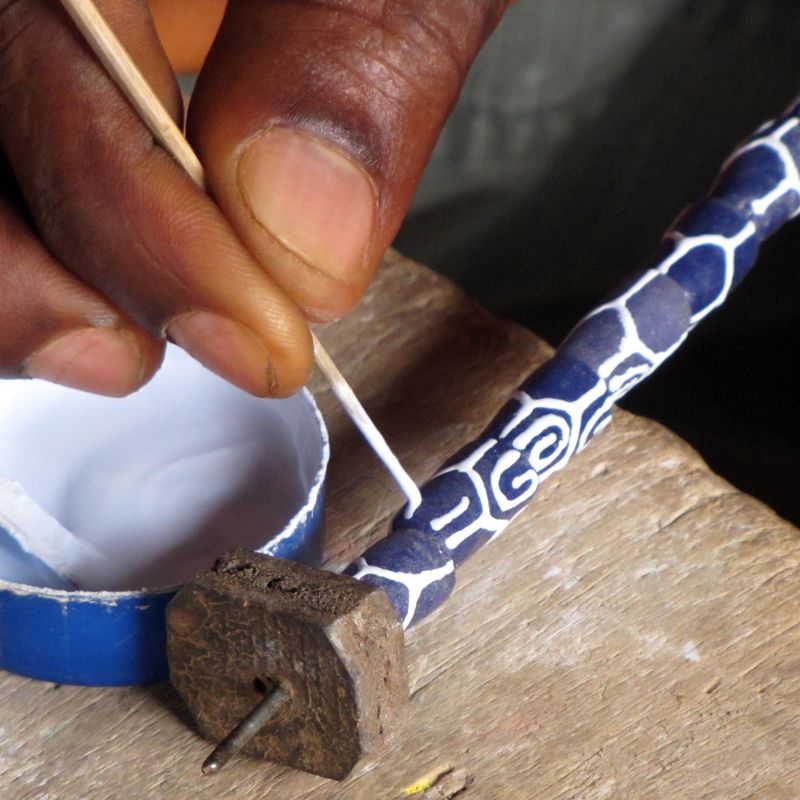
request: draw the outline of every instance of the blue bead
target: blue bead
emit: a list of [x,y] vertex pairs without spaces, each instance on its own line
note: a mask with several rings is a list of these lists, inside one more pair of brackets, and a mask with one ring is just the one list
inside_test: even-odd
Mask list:
[[[551,471],[564,465],[571,454],[569,447],[573,432],[583,430],[585,420],[594,415],[603,402],[604,388],[597,374],[591,367],[559,349],[553,357],[538,368],[522,385],[517,393],[501,410],[488,427],[485,435],[507,442],[506,447],[513,447],[524,452],[542,480]],[[526,443],[520,443],[520,438],[535,427],[537,435]],[[596,399],[588,403],[584,402],[589,395],[596,395]],[[588,359],[592,357],[591,351],[582,354]],[[524,414],[522,400],[528,409]]]
[[631,314],[640,340],[654,353],[665,353],[680,342],[690,326],[690,308],[687,293],[673,280],[661,275],[657,275],[626,301],[626,307]]
[[640,353],[632,353],[618,363],[608,377],[609,392],[613,397],[614,403],[650,374],[657,364]]
[[[670,263],[666,274],[685,290],[690,299],[690,311],[693,316],[701,313],[722,295],[726,295],[726,260],[724,251],[716,245],[706,244],[698,244]],[[675,246],[674,240],[666,240],[657,255],[665,261],[673,257]]]
[[[466,473],[456,470],[438,473],[422,487],[422,502],[409,519],[402,510],[396,517],[391,525],[393,529],[413,528],[425,532],[428,536],[437,539],[445,549],[445,539],[461,530],[473,526],[480,517],[483,510],[483,506],[476,485]],[[455,508],[460,511],[457,515],[453,513]],[[486,541],[487,535],[481,539]]]
[[744,229],[750,220],[748,215],[742,211],[714,197],[704,199],[689,206],[680,213],[668,230],[667,236],[672,232],[677,232],[687,237],[717,235],[727,238],[735,237]]
[[611,308],[603,308],[580,321],[560,346],[558,350],[559,356],[579,362],[591,368],[594,381],[596,381],[596,372],[600,366],[617,352],[625,333],[623,325],[618,313]]
[[[684,247],[692,245],[691,239],[697,238],[697,246],[715,245],[721,254],[725,255],[725,246],[733,249],[733,273],[728,291],[734,289],[757,260],[760,242],[757,230],[746,214],[718,199],[708,198],[686,209],[674,222],[665,238],[677,233],[680,244]],[[683,285],[692,294],[692,285],[697,283],[691,278],[691,269],[682,271],[682,280],[678,280],[670,268],[664,272]],[[707,241],[709,236],[718,237],[717,243]],[[702,268],[702,263],[698,263],[698,268]]]
[[[597,361],[598,355],[591,342],[576,336],[572,341],[574,348],[562,345],[550,361],[539,367],[521,387],[521,391],[535,402],[535,410],[527,417],[520,420],[515,429],[508,431],[508,436],[516,438],[525,430],[535,426],[539,431],[535,439],[523,449],[542,480],[555,470],[563,467],[574,452],[584,446],[607,416],[605,409],[608,403],[608,386],[590,365],[580,360]],[[511,424],[515,418],[513,413],[506,417],[507,424]],[[579,341],[586,346],[586,350],[578,346]],[[581,321],[576,331],[585,323]],[[499,430],[493,425],[493,431]]]
[[406,628],[425,617],[445,601],[455,586],[455,572],[452,560],[436,540],[422,532],[410,529],[398,529],[368,549],[363,556],[351,564],[345,572],[361,580],[384,589]]
[[[595,347],[590,344],[589,350],[576,349],[575,354],[571,353],[567,344],[571,340],[568,338],[553,357],[538,368],[519,388],[533,399],[554,398],[570,402],[580,399],[597,384],[598,377],[591,364],[598,359],[592,355]],[[497,430],[498,424],[504,427],[509,417],[505,417],[506,408],[504,408],[491,426],[492,430]],[[618,332],[619,328],[614,325],[613,330]],[[510,408],[511,413],[516,409]]]
[[[422,502],[409,518],[402,510],[393,521],[394,529],[411,527],[437,539],[458,564],[496,535],[533,496],[541,480],[554,470],[564,466],[576,448],[587,440],[583,428],[589,425],[592,435],[608,418],[602,407],[606,392],[597,375],[586,365],[562,356],[556,356],[540,368],[504,407],[478,439],[455,454],[422,489]],[[586,401],[587,393],[593,393],[594,400]]]
[[786,166],[781,156],[774,148],[761,144],[738,154],[728,163],[718,178],[712,193],[714,197],[734,207],[753,221],[762,239],[770,235],[795,214],[800,206],[800,196],[796,190],[789,188],[773,200],[763,209],[754,201],[768,196],[777,189],[786,176]]

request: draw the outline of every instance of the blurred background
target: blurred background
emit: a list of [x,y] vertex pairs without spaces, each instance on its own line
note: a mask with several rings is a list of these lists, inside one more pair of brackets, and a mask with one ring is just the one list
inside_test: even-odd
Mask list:
[[[800,91],[800,2],[788,0],[523,0],[510,10],[478,60],[418,191],[414,207],[395,244],[401,251],[446,275],[492,312],[518,321],[555,344],[627,274],[642,268],[668,224],[683,207],[707,192],[724,157],[760,123],[779,113]],[[696,447],[714,470],[800,525],[800,430],[796,373],[800,364],[800,221],[776,234],[764,247],[758,264],[725,305],[700,325],[680,351],[622,403],[629,410],[660,420]]]

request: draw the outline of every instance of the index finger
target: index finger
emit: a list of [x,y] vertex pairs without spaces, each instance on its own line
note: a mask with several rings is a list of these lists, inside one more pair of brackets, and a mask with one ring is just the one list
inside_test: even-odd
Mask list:
[[[20,0],[6,9],[4,20],[5,47],[0,65],[0,139],[41,237],[61,263],[121,308],[142,327],[157,337],[167,333],[208,367],[253,393],[282,395],[293,392],[306,381],[311,365],[310,333],[299,309],[255,262],[214,203],[188,180],[179,167],[160,149],[67,18],[48,0]],[[175,84],[143,5],[103,0],[98,5],[114,29],[124,33],[125,42],[153,84]]]

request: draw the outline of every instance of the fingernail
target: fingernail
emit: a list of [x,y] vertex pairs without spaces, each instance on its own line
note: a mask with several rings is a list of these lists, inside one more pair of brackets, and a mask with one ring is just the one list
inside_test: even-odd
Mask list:
[[366,173],[341,151],[309,135],[284,128],[272,128],[251,143],[240,157],[237,176],[241,193],[254,219],[285,247],[313,267],[335,278],[347,281],[366,267],[375,227],[376,199],[372,183]]
[[210,312],[199,311],[186,313],[172,320],[167,327],[167,336],[207,368],[231,383],[253,394],[262,395],[273,394],[275,390],[274,370],[267,351],[261,341],[250,331],[238,323]]
[[139,387],[144,377],[144,359],[132,335],[116,329],[84,328],[62,335],[48,343],[28,358],[23,367],[23,374],[32,378],[37,378],[93,393],[115,396],[125,395]]

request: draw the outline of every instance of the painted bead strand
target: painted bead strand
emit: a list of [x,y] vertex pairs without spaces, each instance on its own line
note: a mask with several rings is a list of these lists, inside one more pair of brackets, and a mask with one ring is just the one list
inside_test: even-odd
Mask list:
[[695,325],[720,305],[755,263],[761,241],[800,211],[800,106],[797,100],[783,116],[762,126],[729,157],[707,197],[684,211],[666,232],[652,262],[609,300],[592,311],[575,327],[551,358],[528,378],[478,438],[457,452],[421,490],[423,502],[412,512],[407,508],[394,519],[391,534],[371,547],[348,567],[347,573],[385,589],[406,628],[424,618],[447,598],[455,583],[455,568],[479,547],[499,534],[533,497],[541,481],[561,468],[610,422],[613,405],[654,370],[680,346]]

